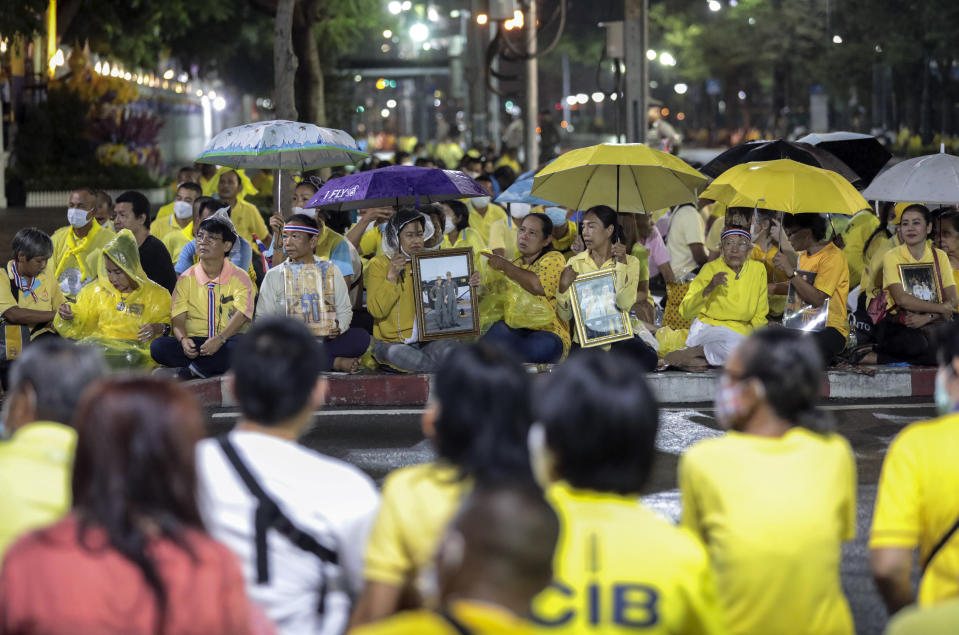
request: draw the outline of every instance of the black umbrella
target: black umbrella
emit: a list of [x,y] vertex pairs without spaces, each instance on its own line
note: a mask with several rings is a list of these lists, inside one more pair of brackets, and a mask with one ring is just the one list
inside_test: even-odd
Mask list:
[[892,155],[880,142],[876,137],[864,134],[848,132],[834,132],[830,133],[816,133],[810,134],[798,140],[830,152],[854,170],[863,180],[863,186],[872,181],[890,159]]
[[797,162],[833,171],[838,173],[857,187],[861,181],[860,175],[830,152],[805,143],[798,143],[781,140],[762,140],[745,143],[735,146],[717,156],[699,170],[703,173],[714,178],[733,166],[754,161],[768,161],[780,159],[790,159]]

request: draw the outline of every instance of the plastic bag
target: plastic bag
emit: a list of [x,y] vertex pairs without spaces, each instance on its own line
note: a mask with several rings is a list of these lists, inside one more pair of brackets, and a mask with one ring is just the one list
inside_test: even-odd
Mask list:
[[538,330],[544,329],[551,326],[556,317],[556,311],[544,296],[536,296],[528,292],[518,284],[510,280],[504,310],[504,320],[509,327],[518,329],[522,328]]
[[685,348],[685,343],[689,333],[688,329],[682,329],[678,330],[668,326],[664,326],[656,331],[655,337],[659,345],[658,354],[661,359],[665,357],[668,353]]
[[77,343],[95,346],[100,349],[109,368],[113,370],[148,369],[157,366],[150,355],[149,343],[141,344],[137,341],[114,339],[94,335],[89,337],[81,338]]

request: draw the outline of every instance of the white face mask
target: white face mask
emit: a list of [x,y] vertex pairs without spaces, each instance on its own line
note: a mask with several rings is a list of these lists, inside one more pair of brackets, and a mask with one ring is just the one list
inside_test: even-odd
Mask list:
[[444,231],[444,235],[447,235],[451,233],[456,230],[456,226],[451,217],[447,216],[445,218]]
[[80,228],[86,226],[89,222],[88,216],[89,212],[85,210],[71,207],[67,209],[67,218],[70,225],[76,228]]
[[316,208],[305,208],[297,206],[293,206],[291,210],[292,214],[301,214],[312,218],[316,217]]
[[534,479],[541,488],[546,489],[551,485],[554,460],[551,452],[546,444],[546,432],[542,423],[534,423],[530,428],[527,439],[527,445],[531,467]]
[[891,223],[888,223],[886,227],[887,231],[890,235],[895,236],[897,235],[898,228],[898,224],[890,222]]
[[185,201],[175,201],[173,205],[173,211],[176,218],[183,220],[192,217],[193,211],[192,205]]
[[484,209],[489,206],[490,200],[490,196],[481,196],[470,199],[474,206],[480,209]]

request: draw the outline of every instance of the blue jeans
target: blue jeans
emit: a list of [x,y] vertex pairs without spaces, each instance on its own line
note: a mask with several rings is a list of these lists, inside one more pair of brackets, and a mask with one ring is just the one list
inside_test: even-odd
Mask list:
[[554,333],[547,331],[511,328],[503,321],[498,321],[492,325],[482,339],[487,342],[491,342],[516,355],[523,361],[529,363],[557,363],[562,356],[563,346],[561,338]]

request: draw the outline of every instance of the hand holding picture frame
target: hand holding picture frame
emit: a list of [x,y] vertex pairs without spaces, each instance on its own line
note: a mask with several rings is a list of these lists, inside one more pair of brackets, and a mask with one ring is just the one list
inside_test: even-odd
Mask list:
[[414,300],[419,339],[423,341],[479,335],[478,298],[468,281],[473,273],[473,250],[468,247],[415,253],[412,260],[412,268],[414,287]]
[[577,276],[570,288],[572,307],[580,346],[584,348],[594,347],[632,338],[633,332],[628,312],[619,310],[616,305],[616,294],[613,269]]

